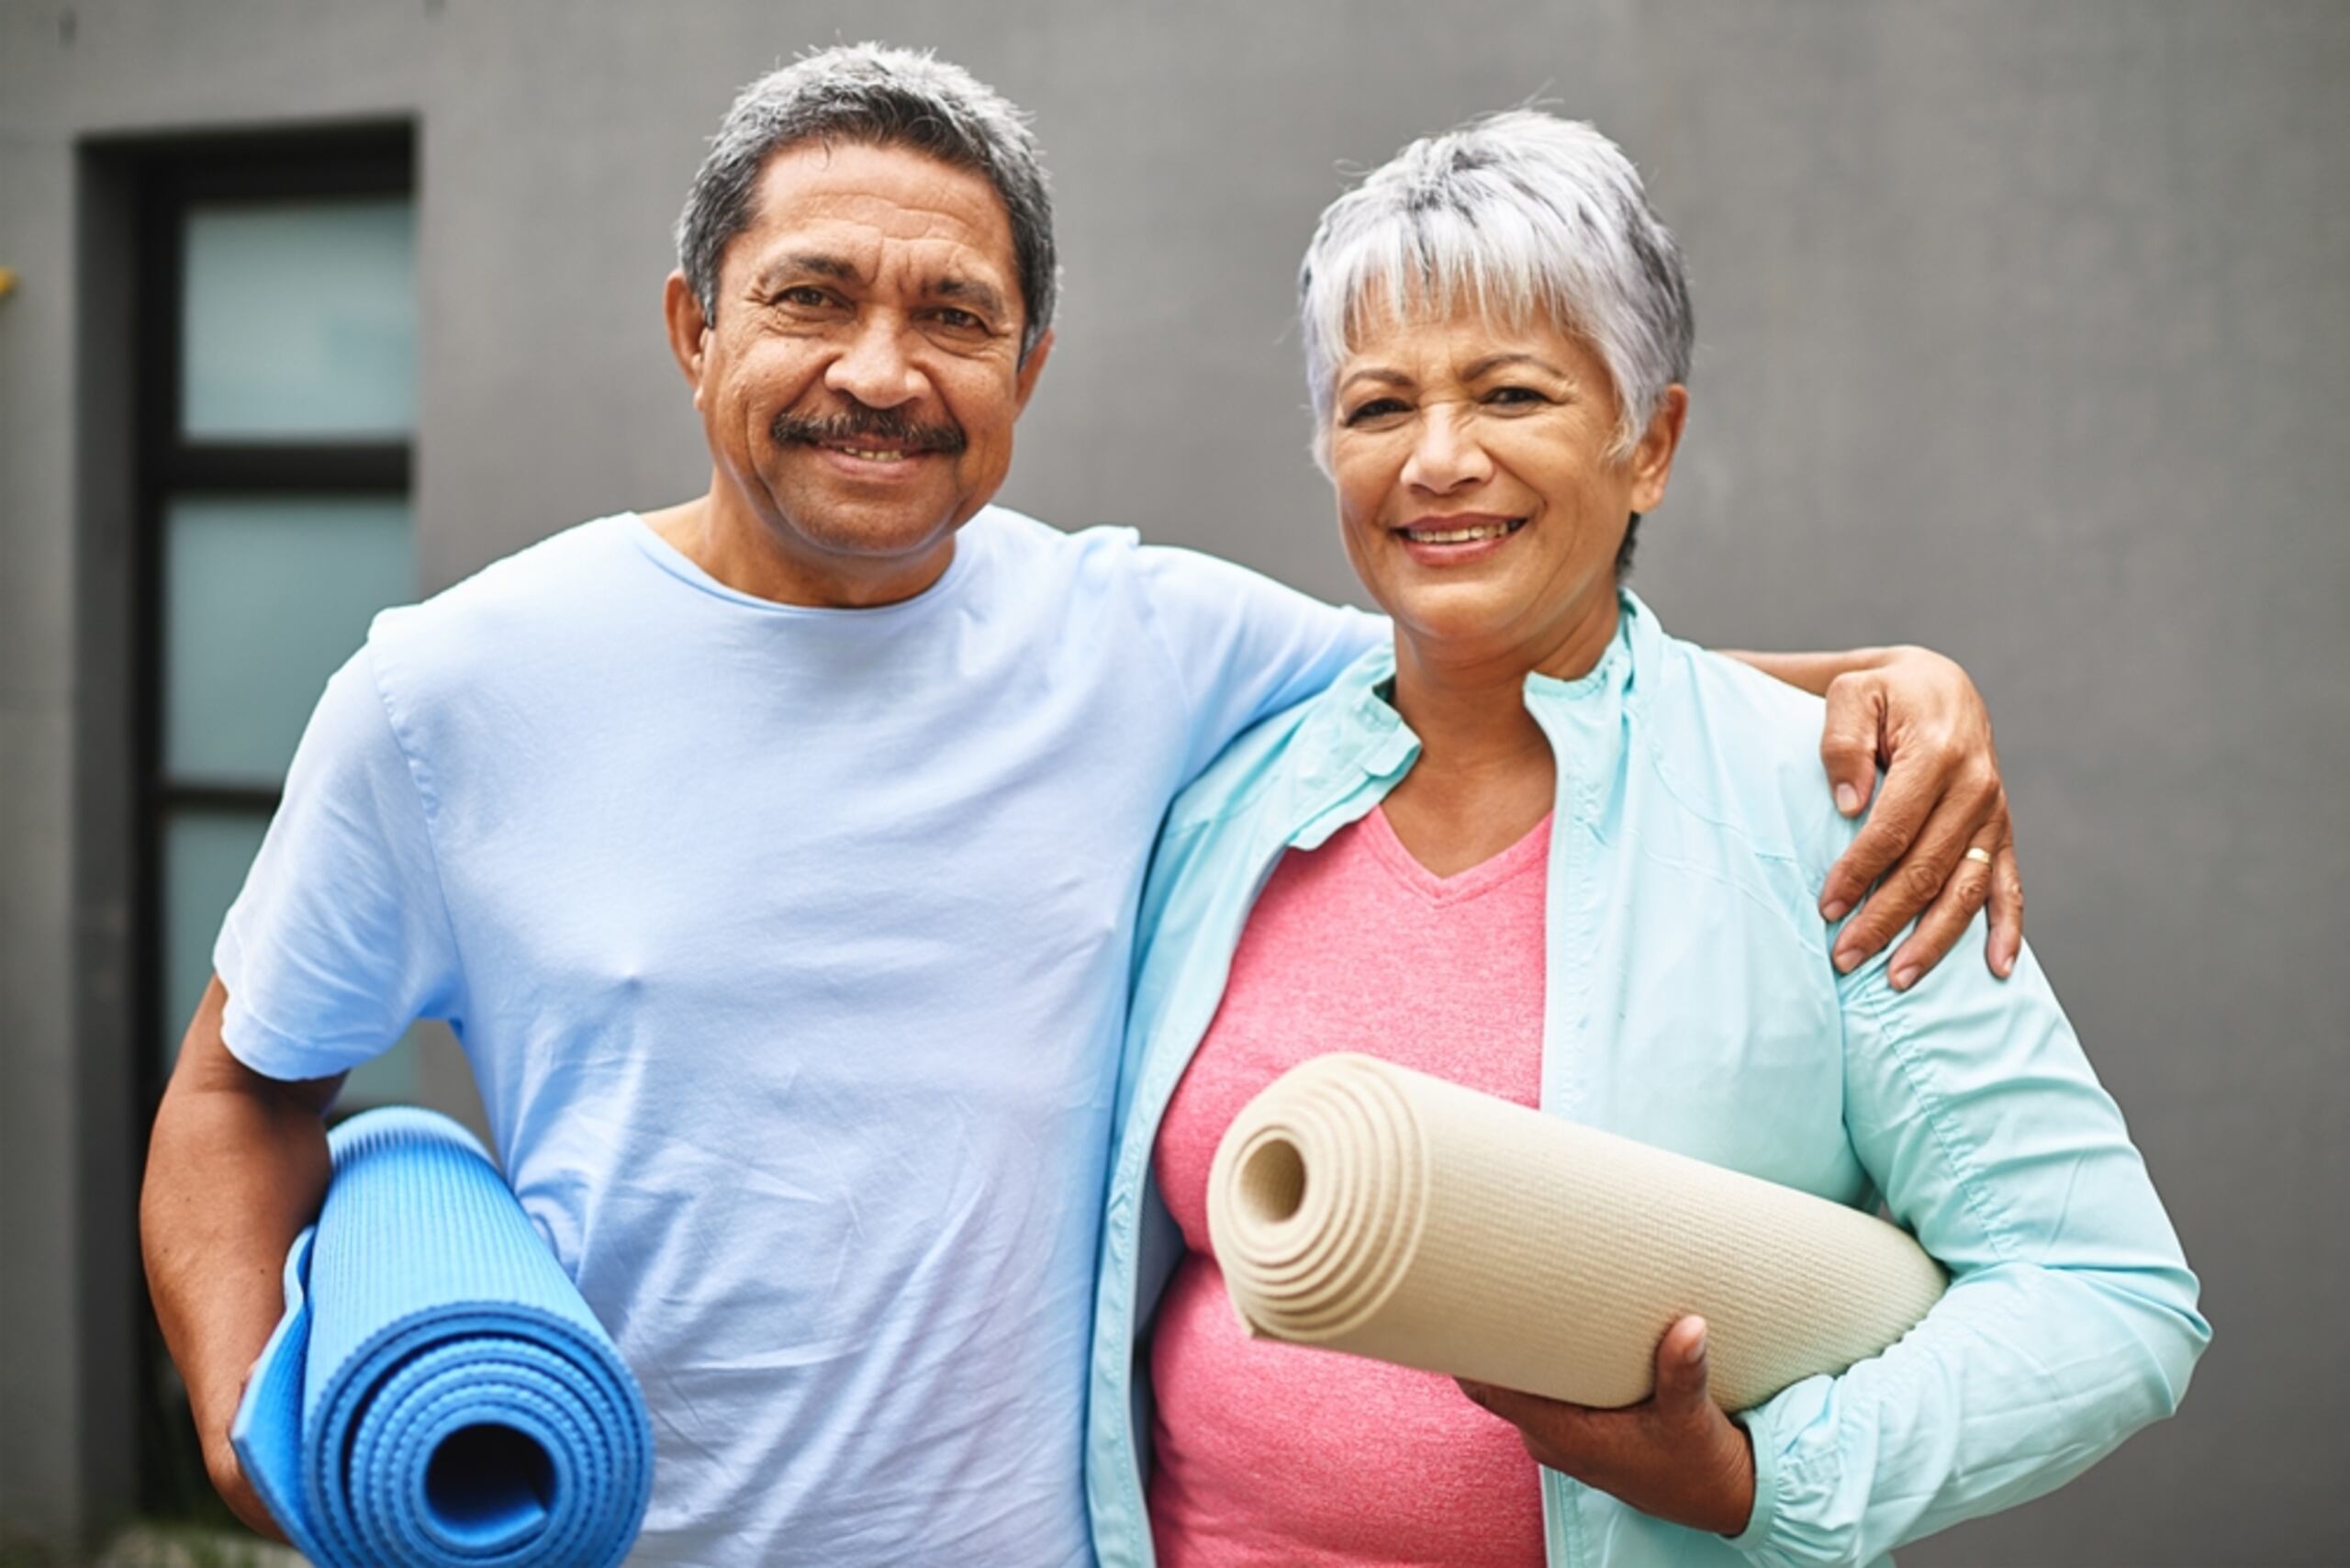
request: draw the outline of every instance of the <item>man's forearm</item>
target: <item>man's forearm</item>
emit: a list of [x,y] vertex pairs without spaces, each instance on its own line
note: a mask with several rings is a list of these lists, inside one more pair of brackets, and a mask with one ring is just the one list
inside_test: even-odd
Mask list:
[[1830,683],[1844,674],[1881,667],[1894,655],[1896,649],[1877,647],[1837,652],[1793,653],[1767,653],[1741,650],[1718,650],[1724,655],[1784,682],[1817,696],[1826,696]]
[[241,1385],[283,1309],[281,1266],[293,1238],[317,1214],[330,1168],[321,1114],[339,1081],[282,1084],[251,1072],[229,1055],[218,1033],[226,994],[215,980],[191,1028],[154,1125],[141,1203],[141,1242],[150,1288],[166,1343],[186,1385],[208,1462],[218,1462]]

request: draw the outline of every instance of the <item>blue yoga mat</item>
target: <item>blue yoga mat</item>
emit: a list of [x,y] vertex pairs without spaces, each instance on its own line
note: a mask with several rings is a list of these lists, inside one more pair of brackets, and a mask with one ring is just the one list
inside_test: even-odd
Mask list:
[[287,1308],[251,1377],[231,1436],[247,1474],[295,1545],[321,1568],[610,1568],[634,1542],[650,1495],[655,1454],[642,1394],[610,1340],[476,1140],[455,1123],[431,1112],[397,1107],[356,1115],[329,1134],[334,1172],[319,1218],[291,1248],[284,1272]]

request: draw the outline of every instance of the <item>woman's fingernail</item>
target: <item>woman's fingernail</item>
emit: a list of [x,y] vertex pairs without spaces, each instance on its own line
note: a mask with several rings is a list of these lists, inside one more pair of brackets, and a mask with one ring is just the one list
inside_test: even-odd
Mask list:
[[1908,966],[1897,970],[1892,975],[1891,983],[1896,991],[1906,991],[1918,980],[1920,971],[1914,966]]
[[1848,900],[1838,899],[1824,905],[1821,912],[1824,919],[1830,923],[1840,920],[1847,913],[1852,907]]
[[1858,792],[1850,783],[1839,783],[1835,789],[1835,799],[1839,812],[1848,816],[1857,811],[1861,803]]

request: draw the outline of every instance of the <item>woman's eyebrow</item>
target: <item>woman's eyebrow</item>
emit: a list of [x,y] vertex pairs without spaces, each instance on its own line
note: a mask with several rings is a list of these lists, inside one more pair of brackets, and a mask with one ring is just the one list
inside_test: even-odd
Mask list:
[[1534,354],[1522,352],[1504,352],[1482,357],[1464,367],[1461,377],[1465,380],[1477,380],[1497,369],[1515,364],[1530,365],[1562,380],[1572,379],[1566,372]]
[[1408,388],[1412,384],[1409,377],[1398,371],[1382,367],[1368,367],[1354,372],[1345,378],[1338,390],[1343,393],[1360,381],[1371,381],[1381,385],[1400,388]]

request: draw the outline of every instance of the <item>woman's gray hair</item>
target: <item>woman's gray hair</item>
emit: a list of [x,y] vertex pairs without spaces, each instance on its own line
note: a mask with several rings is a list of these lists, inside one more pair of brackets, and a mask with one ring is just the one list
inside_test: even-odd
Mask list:
[[1316,420],[1315,456],[1326,468],[1328,431],[1338,367],[1375,303],[1400,320],[1419,308],[1447,314],[1470,304],[1516,327],[1539,311],[1590,343],[1609,370],[1620,412],[1617,455],[1627,455],[1645,431],[1667,388],[1689,377],[1694,328],[1679,244],[1649,207],[1639,174],[1618,147],[1589,124],[1520,108],[1496,113],[1412,143],[1325,210],[1300,269],[1301,315],[1309,389]]
[[714,319],[721,259],[728,243],[751,224],[759,176],[772,154],[807,141],[910,148],[987,178],[1003,202],[1010,222],[1024,316],[1020,354],[1024,363],[1051,325],[1058,284],[1050,202],[1039,149],[1021,110],[964,70],[931,54],[867,42],[818,50],[748,84],[731,106],[695,178],[677,228],[678,263],[708,318]]

